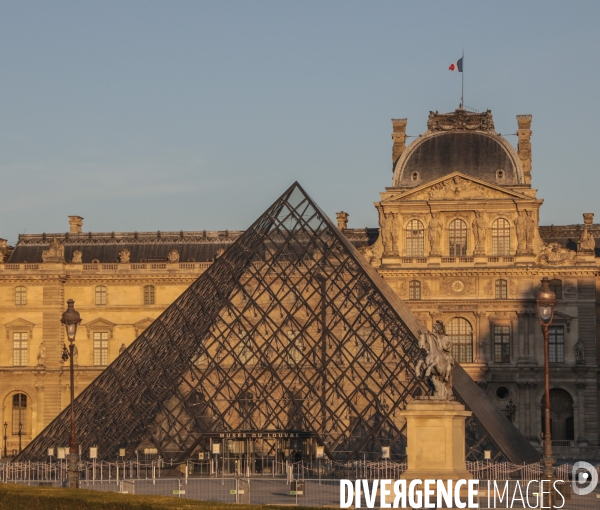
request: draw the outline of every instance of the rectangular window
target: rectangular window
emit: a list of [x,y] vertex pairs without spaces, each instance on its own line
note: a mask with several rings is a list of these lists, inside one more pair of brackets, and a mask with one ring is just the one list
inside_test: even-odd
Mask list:
[[496,281],[495,290],[495,298],[498,299],[507,299],[508,293],[508,288],[507,281],[502,279]]
[[108,332],[95,332],[93,336],[93,364],[96,366],[104,366],[108,365]]
[[509,326],[494,326],[494,361],[497,363],[510,363],[510,330]]
[[420,300],[421,298],[421,282],[416,280],[413,280],[409,282],[409,299],[412,300]]
[[28,340],[28,332],[13,332],[13,366],[27,366]]
[[144,287],[144,304],[147,305],[151,305],[155,304],[155,290],[154,286],[149,285]]
[[549,329],[549,362],[564,362],[564,326],[551,326]]

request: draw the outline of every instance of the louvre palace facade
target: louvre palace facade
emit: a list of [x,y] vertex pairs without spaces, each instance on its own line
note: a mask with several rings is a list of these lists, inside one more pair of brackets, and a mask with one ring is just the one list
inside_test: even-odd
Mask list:
[[[583,212],[584,224],[546,227],[538,225],[541,202],[532,186],[531,116],[518,115],[518,145],[516,149],[494,129],[491,112],[479,113],[460,110],[447,114],[430,113],[427,131],[406,146],[406,119],[393,120],[393,177],[375,204],[379,217],[379,228],[348,228],[348,213],[337,213],[338,228],[428,329],[438,320],[443,321],[452,340],[454,357],[494,404],[536,448],[541,445],[544,361],[542,333],[535,310],[535,295],[542,277],[548,276],[559,299],[550,333],[552,428],[556,456],[585,459],[599,456],[599,279],[600,249],[595,248],[600,226],[593,223],[593,214]],[[69,370],[61,355],[66,339],[60,320],[68,299],[74,299],[83,320],[77,335],[75,393],[80,394],[193,283],[219,259],[244,232],[231,231],[85,233],[81,216],[70,216],[68,233],[21,234],[15,247],[0,240],[0,324],[5,328],[0,351],[0,419],[5,425],[9,455],[30,443],[69,403]]]

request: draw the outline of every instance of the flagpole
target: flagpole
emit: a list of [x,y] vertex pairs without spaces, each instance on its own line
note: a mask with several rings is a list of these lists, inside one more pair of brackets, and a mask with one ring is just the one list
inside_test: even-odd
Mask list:
[[465,65],[464,58],[464,48],[463,46],[462,55],[462,70],[461,75],[462,80],[461,97],[461,108],[465,109],[464,108],[464,70],[465,68],[464,63]]

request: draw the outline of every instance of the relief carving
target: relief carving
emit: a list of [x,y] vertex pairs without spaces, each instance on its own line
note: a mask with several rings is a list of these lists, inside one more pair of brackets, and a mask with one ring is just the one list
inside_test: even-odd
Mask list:
[[56,262],[60,263],[65,261],[64,256],[64,245],[61,244],[56,237],[54,237],[48,249],[42,251],[42,262]]
[[179,254],[178,250],[174,249],[170,251],[168,255],[168,259],[170,263],[175,263],[179,262],[180,258],[180,254]]
[[505,195],[484,186],[462,178],[458,176],[442,181],[412,196],[417,199],[455,199],[474,198],[497,197],[505,197]]
[[545,245],[538,257],[538,263],[541,265],[561,265],[574,261],[576,257],[576,252],[568,249],[558,243],[554,242]]
[[493,285],[492,280],[490,280],[486,282],[484,286],[484,294],[487,295],[492,295],[493,293]]
[[406,280],[402,280],[398,282],[398,293],[400,296],[404,296],[407,294],[408,290],[407,284]]
[[431,288],[430,287],[426,281],[423,281],[422,284],[422,290],[423,296],[428,297],[430,297],[432,294]]
[[71,262],[75,264],[78,264],[82,263],[82,252],[79,250],[75,250],[72,255],[72,259]]
[[459,108],[455,112],[444,114],[440,114],[437,112],[430,112],[427,124],[428,130],[432,132],[441,131],[453,131],[457,130],[476,131],[483,131],[494,132],[494,125],[490,109],[483,113],[475,113],[467,112],[463,109]]
[[440,289],[441,293],[446,295],[465,294],[475,294],[475,277],[443,277],[441,280]]

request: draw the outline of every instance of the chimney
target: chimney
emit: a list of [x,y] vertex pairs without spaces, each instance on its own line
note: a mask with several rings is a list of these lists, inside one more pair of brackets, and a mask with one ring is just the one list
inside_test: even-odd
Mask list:
[[347,229],[348,220],[349,214],[343,211],[336,213],[336,217],[338,224],[338,228],[341,230]]
[[393,133],[392,132],[393,148],[392,160],[393,162],[393,167],[395,167],[397,161],[405,150],[406,136],[407,118],[403,119],[392,119]]
[[69,216],[70,233],[80,233],[82,232],[83,222],[83,218],[79,216]]
[[531,129],[532,115],[517,115],[518,128],[517,132],[518,140],[518,146],[517,150],[523,169],[525,181],[525,184],[530,184],[531,182],[532,154],[530,137],[531,138],[532,133]]

